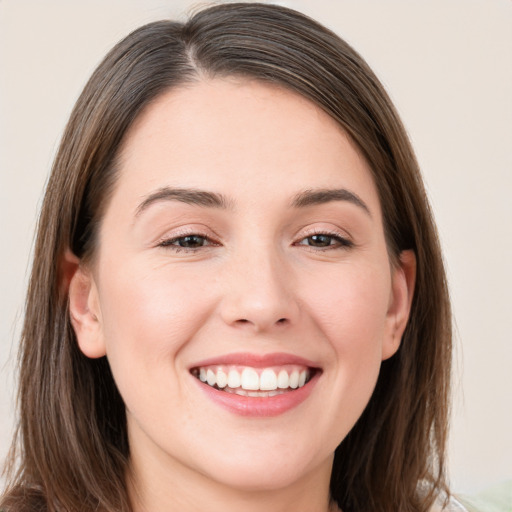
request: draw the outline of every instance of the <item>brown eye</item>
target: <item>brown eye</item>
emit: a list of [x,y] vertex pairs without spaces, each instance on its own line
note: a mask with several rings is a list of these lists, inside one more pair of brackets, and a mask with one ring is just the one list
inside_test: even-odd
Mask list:
[[205,237],[198,235],[190,235],[188,236],[182,237],[175,240],[176,244],[181,247],[188,248],[196,248],[204,246],[206,243]]
[[317,234],[319,235],[313,235],[309,237],[306,238],[307,244],[307,245],[315,247],[327,247],[331,245],[333,245],[334,239],[334,237],[329,235],[321,234]]
[[313,234],[299,241],[296,245],[302,245],[314,249],[341,249],[353,247],[353,242],[337,234],[321,233],[316,233],[318,234]]
[[209,239],[205,236],[196,234],[191,234],[170,239],[162,241],[159,245],[162,247],[166,247],[177,250],[182,249],[188,249],[192,250],[201,248],[212,244]]

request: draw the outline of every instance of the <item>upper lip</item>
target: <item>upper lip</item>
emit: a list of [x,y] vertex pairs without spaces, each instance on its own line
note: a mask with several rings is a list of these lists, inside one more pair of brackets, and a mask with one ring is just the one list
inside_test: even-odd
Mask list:
[[210,358],[196,363],[190,366],[190,370],[194,368],[216,365],[235,365],[246,366],[256,368],[262,368],[275,366],[292,365],[299,365],[319,369],[319,365],[312,361],[296,355],[285,353],[270,353],[266,354],[244,353],[231,353]]

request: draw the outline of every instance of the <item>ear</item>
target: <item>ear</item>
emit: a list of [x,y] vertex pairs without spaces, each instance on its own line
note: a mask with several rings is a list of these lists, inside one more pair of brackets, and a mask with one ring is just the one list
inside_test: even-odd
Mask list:
[[387,359],[394,355],[398,349],[408,321],[414,292],[416,276],[416,257],[414,251],[410,250],[405,250],[400,253],[397,264],[392,269],[392,287],[388,312],[387,313],[387,331],[382,350],[382,360]]
[[63,281],[67,279],[67,283],[61,283],[62,286],[68,285],[69,306],[70,318],[78,343],[79,347],[83,354],[90,358],[98,358],[104,356],[106,352],[102,328],[99,304],[98,290],[91,271],[84,266],[77,257],[68,250],[64,256],[62,268]]

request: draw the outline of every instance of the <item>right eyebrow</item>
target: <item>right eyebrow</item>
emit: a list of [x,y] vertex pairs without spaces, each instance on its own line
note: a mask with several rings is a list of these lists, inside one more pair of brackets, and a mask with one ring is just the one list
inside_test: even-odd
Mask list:
[[228,201],[222,194],[196,189],[163,187],[147,195],[135,210],[135,217],[137,217],[152,204],[162,201],[177,201],[192,205],[210,208],[215,208],[228,209],[230,206]]

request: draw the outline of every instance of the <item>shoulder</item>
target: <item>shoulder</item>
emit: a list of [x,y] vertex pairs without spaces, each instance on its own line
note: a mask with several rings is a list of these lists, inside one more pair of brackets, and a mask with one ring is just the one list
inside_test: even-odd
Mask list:
[[451,498],[447,501],[443,500],[437,500],[432,507],[429,512],[478,512],[475,510],[470,510],[463,505],[460,501],[453,497],[449,497]]

